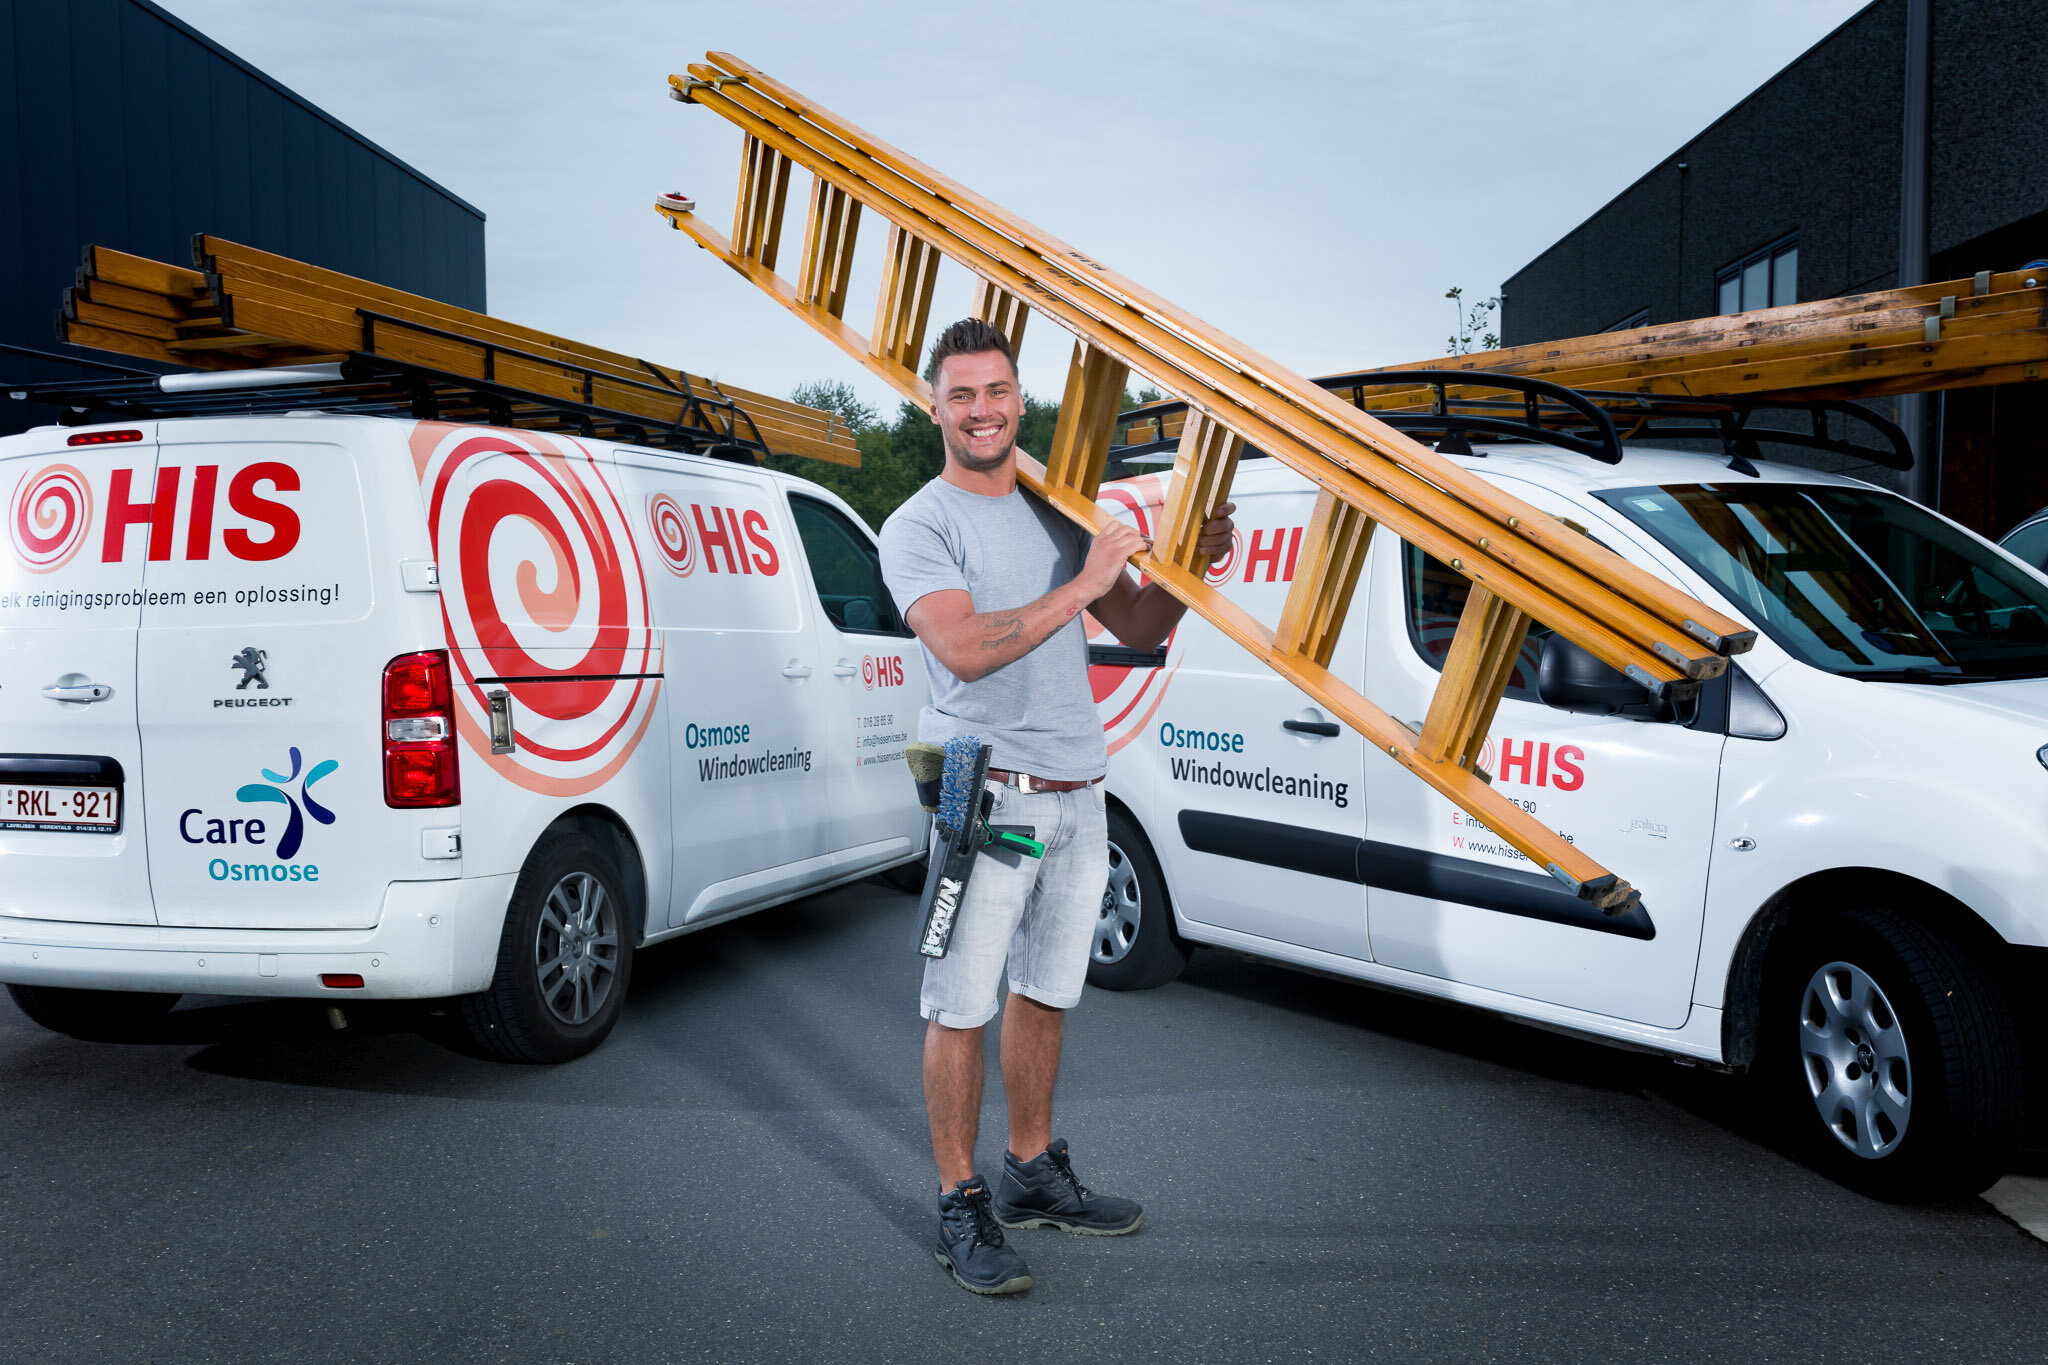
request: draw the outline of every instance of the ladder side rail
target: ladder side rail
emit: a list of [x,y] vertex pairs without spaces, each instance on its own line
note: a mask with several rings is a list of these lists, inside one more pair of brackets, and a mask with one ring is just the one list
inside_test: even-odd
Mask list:
[[[854,153],[912,183],[923,178],[926,189],[950,209],[960,211],[1038,254],[1055,279],[1086,284],[1105,293],[1115,314],[1135,313],[1174,333],[1253,384],[1345,432],[1371,450],[1430,483],[1446,488],[1501,524],[1506,533],[1560,553],[1565,560],[1585,559],[1584,573],[1611,594],[1625,595],[1715,652],[1741,652],[1754,642],[1754,632],[1686,597],[1674,587],[1594,543],[1572,544],[1564,527],[1352,407],[1303,378],[904,153],[811,102],[728,53],[707,54],[723,71],[693,64],[691,77],[720,81],[709,96],[742,107],[765,91],[788,114],[837,139]],[[699,87],[685,91],[685,97],[703,103]],[[1040,291],[1057,287],[1040,281]],[[1334,450],[1325,457],[1345,460]]]
[[[1686,679],[1681,666],[1638,646],[1624,633],[1597,619],[1548,585],[1539,585],[1510,565],[1466,568],[1476,558],[1475,541],[1486,538],[1484,530],[1473,528],[1470,539],[1461,539],[1400,501],[1388,498],[1291,437],[1250,419],[1229,423],[1232,428],[1322,487],[1360,505],[1368,514],[1445,563],[1493,588],[1607,663],[1653,689]],[[823,333],[884,380],[896,385],[913,401],[928,405],[931,395],[921,379],[885,357],[876,356],[868,340],[815,307],[798,303],[794,288],[781,277],[730,255],[723,238],[692,215],[664,209],[662,213]],[[1108,518],[1087,499],[1065,504],[1048,496],[1051,491],[1041,472],[1026,475],[1034,490],[1093,531],[1102,530]],[[1438,507],[1437,517],[1475,528],[1474,520],[1448,503],[1448,494],[1424,484],[1412,493],[1416,500]],[[978,268],[1008,276],[1007,266],[983,261]],[[1060,318],[1070,329],[1086,333],[1087,323]],[[1656,623],[1638,618],[1634,624],[1641,631],[1655,630]],[[1041,300],[1041,309],[1062,310],[1058,301]],[[1150,559],[1137,561],[1141,571],[1149,571]],[[888,206],[873,206],[887,217],[892,213]],[[1708,666],[1725,666],[1722,660],[1710,659]]]
[[[1221,365],[1235,401],[1289,428],[1321,460],[1334,460],[1374,479],[1387,476],[1371,466],[1386,461],[1412,475],[1416,486],[1455,484],[1458,492],[1476,490],[1502,524],[1482,534],[1498,560],[1516,535],[1546,548],[1580,580],[1575,590],[1595,602],[1614,601],[1623,585],[1644,615],[1662,612],[1678,637],[1661,642],[1680,663],[1680,673],[1704,677],[1716,671],[1710,658],[1695,660],[1686,652],[1697,642],[1733,650],[1747,647],[1754,634],[1600,547],[1532,534],[1531,524],[1550,520],[1319,389],[1312,391],[1353,428],[1354,449],[1328,442],[1328,431],[1302,411],[1295,398],[1252,383],[1240,366]],[[1173,333],[1158,329],[1148,339],[1133,336],[1130,304],[1113,299],[1103,304],[1074,294],[1094,286],[1061,263],[1034,262],[1053,282],[1034,277],[1031,251],[881,163],[859,146],[843,145],[820,152],[771,120],[792,113],[740,85],[712,90],[700,83],[706,68],[692,65],[688,94],[755,137],[772,141],[812,171],[846,183],[851,192],[876,196],[885,215],[907,214],[950,230],[1020,276],[1041,299],[1066,303],[1116,331],[1126,344],[1147,347],[1156,358],[1152,367],[1128,352],[1119,357],[1158,379],[1157,364],[1170,363],[1168,373],[1194,373],[1216,358]],[[1410,448],[1421,462],[1450,472],[1451,479],[1424,479],[1387,451]],[[1582,568],[1574,558],[1602,561]],[[969,263],[978,273],[990,278],[989,269]]]
[[[1682,629],[1668,629],[1630,602],[1616,598],[1607,584],[1566,561],[1534,551],[1527,561],[1535,574],[1547,577],[1551,606],[1538,605],[1498,528],[1487,526],[1450,494],[1364,451],[1361,462],[1396,485],[1398,501],[1422,508],[1423,517],[1457,528],[1465,543],[1452,549],[1437,530],[1393,506],[1374,509],[1376,517],[1410,538],[1430,544],[1435,555],[1473,577],[1489,577],[1501,591],[1614,666],[1652,687],[1682,678],[1711,676],[1726,664],[1719,657],[1687,655],[1692,642]],[[937,202],[914,208],[895,197],[896,186],[875,186],[735,105],[722,112],[745,131],[773,144],[811,171],[843,183],[897,225],[912,233],[940,225],[948,209]],[[1323,450],[1252,420],[1231,420],[1232,428],[1313,479],[1329,484],[1326,467],[1335,464]],[[1181,373],[1191,398],[1200,395],[1226,410],[1236,405],[1231,397],[1210,391],[1200,374],[1127,341],[1119,358],[1152,372]],[[1014,291],[1037,286],[1008,263],[983,254],[976,242],[958,242],[968,267]],[[1054,308],[1064,325],[1114,351],[1119,348],[1100,335],[1099,322],[1050,291],[1038,287],[1041,309]],[[1573,623],[1584,614],[1578,608],[1562,609],[1561,595],[1585,598],[1619,616],[1624,624],[1580,639]],[[1614,656],[1613,642],[1633,632],[1654,645]],[[1686,624],[1700,617],[1719,620],[1698,603],[1689,605]],[[795,297],[785,281],[772,290],[779,298]],[[690,215],[663,208],[663,214],[679,222]],[[1748,633],[1730,621],[1725,634]],[[903,187],[914,202],[916,187]],[[1162,344],[1170,349],[1178,345],[1170,337]],[[728,263],[744,270],[743,263],[728,258]]]

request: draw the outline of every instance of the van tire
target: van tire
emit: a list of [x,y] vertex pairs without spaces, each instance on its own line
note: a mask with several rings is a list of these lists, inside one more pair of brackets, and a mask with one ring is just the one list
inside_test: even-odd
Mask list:
[[[1803,1156],[1840,1182],[1886,1200],[1958,1199],[1982,1192],[2002,1176],[2019,1139],[2024,1100],[2020,1041],[2009,1001],[1992,974],[1956,941],[1926,923],[1886,910],[1859,908],[1791,924],[1765,978],[1760,1041],[1760,1076]],[[1826,1121],[1814,1090],[1835,1075],[1826,1051],[1836,1037],[1856,1051],[1840,1075],[1862,1074],[1863,1082],[1903,1060],[1909,1106],[1891,1149],[1872,1156],[1853,1150]],[[1891,1117],[1863,1123],[1865,1145],[1882,1145]],[[1863,1015],[1851,1007],[1835,1012],[1845,986],[1873,1003]],[[1852,1022],[1859,1017],[1895,1020],[1879,1037]],[[1854,1108],[1832,1099],[1848,1133],[1857,1134]],[[1878,1057],[1877,1069],[1865,1071],[1858,1063]],[[1854,1079],[1834,1092],[1853,1094]]]
[[[1152,989],[1175,980],[1185,968],[1193,950],[1178,935],[1164,880],[1152,847],[1135,821],[1113,804],[1107,811],[1110,870],[1088,968],[1088,982],[1103,989],[1122,991]],[[1135,932],[1118,956],[1116,936],[1135,914]]]
[[[628,883],[612,853],[612,841],[571,824],[548,831],[535,846],[515,884],[508,907],[491,985],[484,992],[460,998],[460,1014],[469,1037],[485,1055],[508,1062],[548,1064],[570,1061],[595,1049],[613,1029],[623,1007],[630,976],[637,909],[623,892]],[[543,993],[543,968],[561,962],[560,946],[571,936],[581,940],[595,934],[572,968],[556,965],[546,978],[554,1004]],[[581,969],[587,986],[580,991],[574,976]]]
[[88,1041],[130,1041],[148,1037],[181,997],[176,993],[167,994],[8,984],[7,990],[16,1005],[29,1019],[46,1029]]

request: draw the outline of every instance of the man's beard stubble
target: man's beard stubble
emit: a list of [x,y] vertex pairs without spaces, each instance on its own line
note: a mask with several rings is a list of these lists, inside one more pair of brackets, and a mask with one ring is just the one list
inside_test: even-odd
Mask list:
[[999,452],[985,459],[976,457],[961,444],[956,444],[953,431],[948,428],[942,428],[948,457],[970,472],[980,473],[999,468],[1010,460],[1014,451],[1016,439],[1015,426],[1008,427],[1009,437]]

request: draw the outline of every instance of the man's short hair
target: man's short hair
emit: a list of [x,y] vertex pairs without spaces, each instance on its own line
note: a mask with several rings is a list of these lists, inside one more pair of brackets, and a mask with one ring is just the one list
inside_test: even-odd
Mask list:
[[1017,374],[1017,366],[1009,340],[1004,333],[984,320],[970,317],[954,322],[943,330],[932,347],[930,369],[932,379],[935,384],[944,360],[955,355],[999,352],[1009,363],[1014,379]]

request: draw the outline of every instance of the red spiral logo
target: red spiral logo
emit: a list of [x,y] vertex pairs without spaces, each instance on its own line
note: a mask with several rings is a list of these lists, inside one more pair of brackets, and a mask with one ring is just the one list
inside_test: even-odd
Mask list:
[[696,559],[695,542],[690,533],[686,519],[673,497],[664,493],[653,495],[648,501],[648,517],[656,545],[667,567],[678,576],[689,576],[694,569]]
[[67,564],[86,540],[92,519],[93,505],[90,485],[85,475],[73,466],[59,464],[24,476],[17,486],[8,515],[8,529],[16,557],[30,573],[49,573]]
[[[636,748],[652,716],[661,668],[660,642],[650,627],[646,584],[610,467],[573,439],[425,422],[415,429],[413,445],[442,583],[441,598],[447,638],[460,677],[458,726],[473,749],[496,769],[526,788],[560,796],[587,792],[610,778]],[[478,677],[500,677],[515,702],[514,752],[490,754],[488,700]]]
[[1205,580],[1211,584],[1221,584],[1229,579],[1235,559],[1242,542],[1240,533],[1234,528],[1231,533],[1231,547],[1221,555],[1212,558],[1205,572]]

